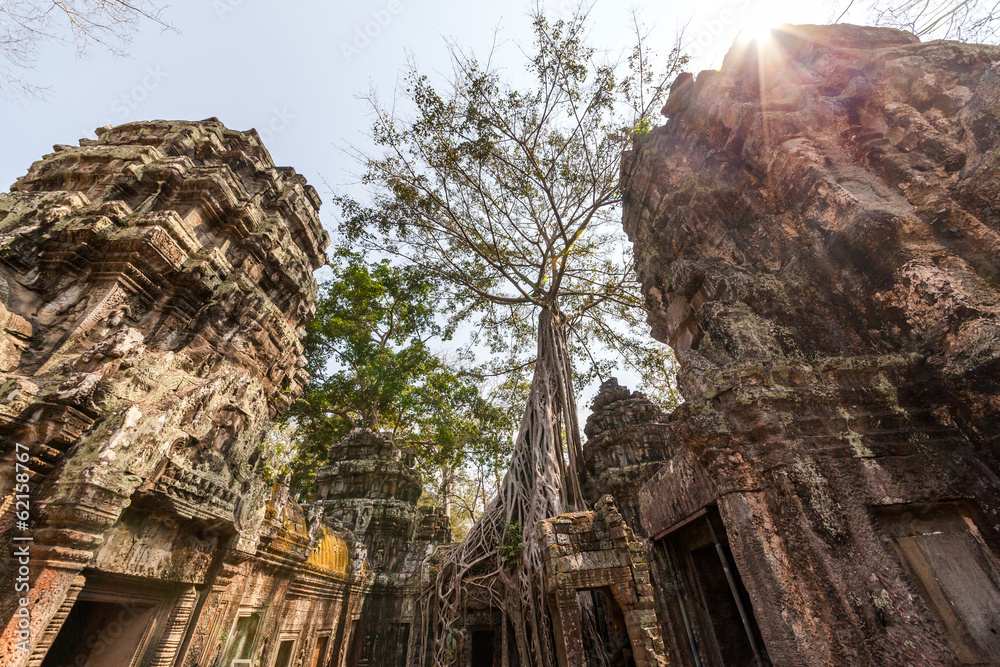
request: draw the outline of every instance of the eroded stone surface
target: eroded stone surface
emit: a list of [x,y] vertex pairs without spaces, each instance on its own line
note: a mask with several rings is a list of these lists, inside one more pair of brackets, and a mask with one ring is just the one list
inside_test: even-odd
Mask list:
[[619,512],[610,494],[597,501],[594,511],[564,514],[539,524],[538,533],[545,568],[546,588],[555,625],[559,663],[569,665],[591,665],[614,664],[629,654],[636,667],[664,666],[669,664],[656,611],[648,561],[648,544],[636,537]]
[[315,507],[323,512],[326,521],[352,539],[364,556],[367,576],[359,581],[356,596],[364,602],[352,609],[347,621],[355,630],[345,655],[346,665],[381,665],[402,667],[416,660],[416,651],[410,648],[418,633],[411,634],[414,618],[414,605],[421,586],[421,569],[424,561],[437,546],[451,542],[449,519],[439,509],[416,506],[421,490],[420,475],[414,470],[412,453],[396,445],[389,435],[358,428],[329,448],[328,463],[317,472],[318,491]]
[[[701,647],[701,664],[715,664],[740,633],[725,635],[696,590],[728,590],[721,568],[715,583],[707,581],[717,550],[735,566],[750,619],[745,650],[782,665],[949,664],[999,659],[992,632],[1000,630],[1000,592],[994,584],[1000,503],[997,450],[1000,361],[997,282],[1000,48],[944,42],[921,43],[903,32],[849,26],[782,28],[769,44],[733,47],[721,70],[679,77],[663,112],[669,119],[626,156],[624,223],[635,249],[654,334],[677,350],[685,403],[665,421],[665,438],[686,460],[669,460],[639,493],[641,525],[655,541],[654,575],[674,662],[693,665],[689,643]],[[727,625],[741,624],[735,608]]]
[[[257,613],[258,631],[333,628],[352,577],[347,542],[319,524],[310,526],[283,486],[266,481],[263,472],[273,453],[260,447],[273,419],[304,387],[301,338],[317,292],[312,272],[324,263],[329,240],[318,219],[319,197],[293,169],[276,167],[255,133],[233,132],[211,118],[199,123],[155,121],[100,130],[98,140],[83,140],[78,147],[58,146],[0,198],[0,439],[3,443],[2,495],[12,498],[15,442],[30,452],[32,587],[29,653],[15,648],[14,599],[6,586],[0,601],[4,625],[0,662],[7,665],[39,664],[51,647],[67,663],[100,646],[104,662],[128,661],[136,651],[148,665],[205,664],[222,658],[240,616]],[[114,621],[147,624],[144,645],[116,645],[97,631]],[[259,642],[252,647],[255,659],[275,654],[277,642]],[[3,530],[9,556],[14,527],[5,511]],[[2,579],[11,581],[14,561],[4,558]],[[317,637],[310,637],[296,647],[307,653]],[[282,606],[299,610],[279,622]],[[74,629],[56,641],[63,621]]]
[[921,44],[904,32],[843,26],[826,28],[792,27],[775,33],[774,41],[758,53],[755,47],[735,47],[720,70],[678,80],[664,109],[670,120],[637,148],[626,167],[628,190],[624,224],[634,242],[655,335],[682,351],[692,349],[713,365],[754,360],[914,353],[926,358],[924,373],[938,379],[957,415],[986,453],[996,449],[997,387],[1000,334],[996,289],[1000,223],[997,152],[1000,105],[1000,52],[997,47],[940,42]]
[[637,530],[641,530],[641,519],[638,509],[638,489],[659,470],[672,453],[665,426],[668,415],[640,392],[632,392],[619,385],[615,377],[603,383],[591,406],[592,412],[585,425],[584,467],[586,474],[584,493],[590,503],[595,504],[605,495],[613,496],[617,507],[628,525]]

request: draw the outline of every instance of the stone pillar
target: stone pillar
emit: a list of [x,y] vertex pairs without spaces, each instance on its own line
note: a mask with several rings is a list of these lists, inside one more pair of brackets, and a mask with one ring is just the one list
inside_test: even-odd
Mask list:
[[36,645],[27,663],[28,667],[40,667],[48,650],[51,646],[74,604],[85,583],[85,577],[77,576],[67,591],[59,608],[49,621],[42,636]]
[[193,667],[208,664],[224,649],[224,638],[235,621],[239,611],[239,601],[228,600],[224,597],[239,573],[246,557],[230,552],[223,557],[209,588],[187,645],[178,664],[184,667]]
[[418,644],[413,640],[401,649],[399,634],[408,625],[411,639],[416,639],[418,623],[414,621],[414,600],[419,592],[420,562],[429,555],[436,541],[450,539],[450,528],[436,524],[435,513],[420,512],[416,504],[421,494],[421,479],[414,467],[412,454],[406,449],[398,447],[389,435],[356,428],[328,449],[329,463],[317,471],[317,507],[322,509],[325,520],[336,529],[349,532],[356,541],[352,546],[356,563],[352,570],[362,581],[350,591],[351,612],[345,615],[346,626],[341,651],[343,664],[352,667],[357,662],[372,662],[401,667],[407,663],[407,654]]
[[[326,520],[351,532],[365,546],[369,563],[376,569],[396,572],[401,566],[423,515],[418,511],[416,503],[421,493],[421,480],[413,465],[412,454],[398,447],[389,436],[364,429],[356,429],[329,448],[328,463],[317,471],[317,505],[323,509]],[[451,536],[447,531],[441,531],[443,539]]]
[[150,667],[173,667],[179,652],[195,609],[197,598],[197,591],[192,587],[188,587],[180,594],[168,619],[162,636],[153,659],[150,663]]
[[571,588],[558,588],[553,596],[554,602],[554,607],[551,611],[556,622],[555,629],[559,667],[586,667],[587,663],[582,638],[582,620],[576,590]]

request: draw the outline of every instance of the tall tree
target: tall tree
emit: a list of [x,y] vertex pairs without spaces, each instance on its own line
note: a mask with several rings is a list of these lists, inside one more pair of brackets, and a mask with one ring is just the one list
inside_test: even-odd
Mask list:
[[404,101],[385,109],[373,96],[374,142],[385,151],[375,156],[357,152],[365,168],[363,182],[371,186],[371,205],[340,197],[344,215],[342,231],[357,244],[402,256],[449,287],[458,313],[476,313],[486,339],[496,350],[515,349],[532,339],[535,344],[532,385],[501,492],[460,545],[446,556],[434,587],[424,599],[424,627],[435,639],[426,652],[434,664],[448,664],[455,656],[454,633],[466,605],[473,600],[501,609],[514,630],[521,664],[553,665],[551,624],[544,600],[541,556],[533,533],[539,521],[585,505],[580,488],[581,446],[573,379],[573,348],[586,349],[599,340],[619,350],[640,370],[665,364],[665,351],[628,334],[628,324],[638,325],[642,317],[628,245],[622,234],[617,207],[622,154],[649,129],[651,113],[661,102],[666,86],[686,60],[675,47],[665,68],[655,72],[637,26],[637,46],[621,63],[603,62],[585,41],[586,12],[581,10],[570,19],[550,22],[536,5],[533,15],[535,52],[526,65],[533,84],[526,91],[507,83],[493,66],[452,47],[454,75],[442,90],[411,64],[405,101],[413,111],[412,117],[396,113]]

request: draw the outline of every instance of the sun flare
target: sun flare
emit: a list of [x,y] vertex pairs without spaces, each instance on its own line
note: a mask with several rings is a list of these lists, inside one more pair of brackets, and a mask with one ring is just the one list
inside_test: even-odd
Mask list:
[[744,24],[740,32],[739,39],[743,41],[756,41],[759,45],[771,40],[773,31],[780,23],[764,19],[751,19]]

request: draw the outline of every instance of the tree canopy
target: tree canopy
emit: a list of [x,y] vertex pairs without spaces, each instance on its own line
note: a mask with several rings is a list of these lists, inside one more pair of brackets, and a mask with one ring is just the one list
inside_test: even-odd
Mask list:
[[288,463],[294,491],[308,492],[329,446],[357,427],[389,432],[401,445],[413,448],[425,480],[438,480],[429,493],[447,504],[466,461],[478,461],[482,470],[491,472],[510,451],[510,415],[481,394],[474,378],[435,355],[428,342],[448,340],[452,332],[435,321],[434,281],[416,267],[395,267],[387,260],[370,263],[357,254],[342,250],[336,254],[331,277],[322,283],[315,317],[306,330],[305,355],[313,381],[284,417],[286,424],[295,424],[294,435],[282,434],[299,441],[295,459]]
[[432,297],[433,283],[414,267],[395,268],[386,260],[370,264],[357,254],[342,252],[333,266],[334,276],[322,284],[315,318],[307,330],[306,347],[307,368],[314,377],[305,398],[313,409],[308,415],[317,417],[313,426],[344,432],[356,427],[390,431],[395,434],[405,427],[411,416],[406,410],[407,391],[414,380],[428,372],[438,362],[426,345],[432,337],[450,338],[450,334],[435,321]]
[[[452,520],[452,527],[458,537],[462,537],[472,523],[486,507],[499,488],[499,477],[506,469],[513,443],[512,435],[516,425],[513,412],[493,395],[484,396],[473,378],[442,363],[430,370],[411,389],[405,398],[406,407],[417,427],[404,436],[402,442],[412,450],[425,483],[424,495],[428,501],[443,507]],[[435,480],[436,484],[428,487],[427,480]]]
[[[477,317],[476,341],[497,356],[491,372],[532,368],[539,308],[557,313],[572,325],[571,348],[578,385],[623,364],[639,374],[650,393],[664,397],[668,352],[645,335],[644,314],[632,264],[631,248],[621,229],[618,181],[622,154],[633,140],[649,130],[651,114],[671,78],[686,61],[675,46],[665,71],[655,72],[648,53],[640,45],[627,57],[628,73],[621,77],[614,63],[600,63],[573,21],[551,24],[539,13],[534,18],[539,53],[527,65],[537,85],[525,92],[505,81],[499,72],[452,45],[454,78],[441,87],[411,63],[406,75],[405,99],[384,107],[374,94],[369,99],[375,117],[372,139],[384,151],[373,156],[355,150],[371,200],[363,204],[347,196],[337,198],[344,213],[341,229],[347,239],[364,249],[396,255],[429,274],[448,290],[455,320]],[[594,354],[596,346],[618,354]],[[407,105],[413,115],[398,112]]]

